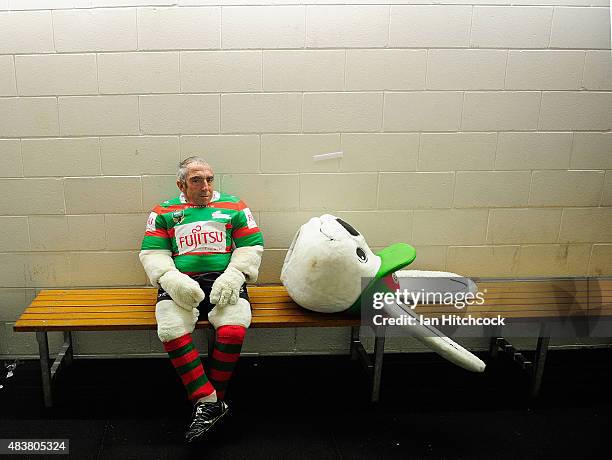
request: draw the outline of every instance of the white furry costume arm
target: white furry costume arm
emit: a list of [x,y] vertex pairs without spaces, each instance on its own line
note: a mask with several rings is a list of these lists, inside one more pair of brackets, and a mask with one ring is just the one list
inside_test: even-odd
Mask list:
[[242,285],[246,282],[252,283],[256,281],[258,276],[258,272],[263,252],[263,246],[259,245],[236,248],[233,252],[230,261],[226,270],[214,283],[212,287],[210,297],[211,303],[221,306],[228,305],[233,305],[237,303],[239,291]]
[[139,255],[140,260],[153,286],[161,286],[170,296],[175,303],[186,310],[191,310],[199,305],[199,304],[205,297],[204,293],[197,282],[188,276],[178,271],[171,256],[170,250],[142,250]]

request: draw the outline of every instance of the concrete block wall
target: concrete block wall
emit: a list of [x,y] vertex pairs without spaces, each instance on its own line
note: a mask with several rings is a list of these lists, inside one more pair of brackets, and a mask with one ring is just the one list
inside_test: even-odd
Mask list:
[[[13,322],[41,287],[144,286],[147,280],[136,258],[147,214],[154,204],[176,194],[174,175],[177,161],[192,154],[203,154],[216,169],[219,189],[238,194],[248,202],[265,234],[267,245],[260,281],[277,282],[285,252],[296,229],[310,216],[333,212],[359,227],[375,250],[397,241],[411,242],[419,252],[414,268],[450,270],[473,276],[612,275],[612,73],[609,0],[181,0],[0,0],[0,225],[0,356],[31,355],[36,351],[33,335],[12,333]],[[250,352],[343,352],[348,335],[343,331],[255,330],[244,349]],[[154,333],[114,334],[77,334],[78,354],[146,354],[162,352]],[[344,158],[314,163],[312,155],[342,151]],[[395,350],[416,349],[412,343],[396,341]]]

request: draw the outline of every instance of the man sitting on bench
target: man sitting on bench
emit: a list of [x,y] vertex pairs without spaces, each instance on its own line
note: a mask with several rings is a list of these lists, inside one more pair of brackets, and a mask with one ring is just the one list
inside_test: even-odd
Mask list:
[[[186,442],[192,442],[204,439],[212,427],[226,415],[229,406],[223,401],[225,390],[239,356],[246,330],[251,323],[251,309],[245,282],[256,282],[263,251],[263,238],[250,210],[238,197],[214,191],[214,174],[212,168],[201,157],[190,157],[180,163],[177,175],[177,185],[181,192],[179,197],[166,201],[155,207],[149,216],[139,258],[152,284],[159,288],[155,313],[158,326],[158,334],[194,405],[192,420],[186,434]],[[208,319],[217,332],[207,377],[191,336],[198,319]]]

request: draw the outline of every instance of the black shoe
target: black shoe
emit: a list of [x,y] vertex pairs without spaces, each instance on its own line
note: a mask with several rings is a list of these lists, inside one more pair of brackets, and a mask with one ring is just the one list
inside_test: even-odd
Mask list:
[[212,429],[222,418],[228,414],[228,407],[226,403],[222,401],[215,402],[198,402],[194,407],[192,418],[192,421],[186,433],[185,438],[187,443],[191,443],[203,440]]

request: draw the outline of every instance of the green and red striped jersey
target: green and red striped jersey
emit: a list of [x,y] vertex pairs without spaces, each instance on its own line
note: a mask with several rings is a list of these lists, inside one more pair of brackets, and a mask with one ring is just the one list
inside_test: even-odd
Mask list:
[[189,274],[194,274],[212,271],[224,271],[229,263],[233,249],[246,246],[263,245],[263,237],[250,210],[245,203],[235,196],[215,191],[211,201],[206,207],[200,207],[187,203],[183,194],[176,198],[163,202],[154,208],[149,216],[141,248],[143,250],[171,250],[177,270]]

